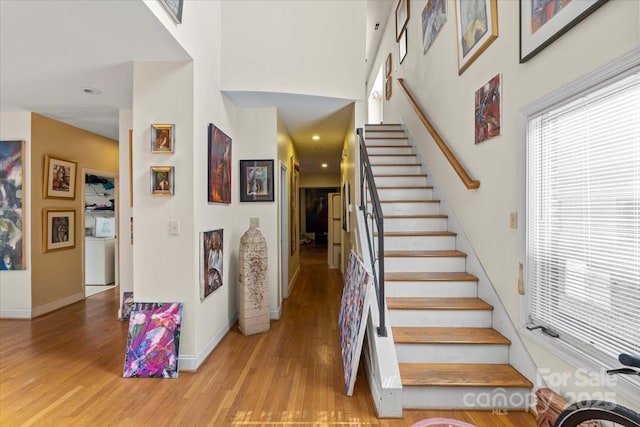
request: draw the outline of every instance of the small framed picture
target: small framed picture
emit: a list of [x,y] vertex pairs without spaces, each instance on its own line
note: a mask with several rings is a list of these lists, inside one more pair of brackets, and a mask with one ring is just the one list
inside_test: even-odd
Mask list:
[[385,65],[385,77],[389,77],[391,76],[392,68],[392,55],[393,54],[389,53],[386,60]]
[[45,189],[44,194],[44,198],[51,198],[75,200],[77,162],[66,160],[45,155],[44,178],[45,178],[44,185]]
[[158,195],[169,196],[174,194],[174,166],[150,166],[151,184],[151,195]]
[[402,34],[406,28],[409,20],[410,12],[409,4],[409,0],[399,0],[395,12],[396,36],[396,41],[399,41]]
[[170,154],[174,153],[175,135],[175,124],[151,124],[151,153],[161,153]]
[[407,31],[405,30],[402,35],[398,43],[399,49],[399,63],[401,64],[403,61],[407,53]]
[[75,209],[49,209],[45,208],[43,211],[43,252],[45,253],[58,250],[71,249],[75,247]]
[[240,202],[247,202],[274,201],[274,184],[273,180],[274,174],[273,168],[274,160],[240,160]]
[[165,9],[169,15],[176,24],[180,24],[182,20],[182,16],[183,2],[185,0],[159,0],[159,1]]
[[392,94],[392,78],[390,77],[388,77],[385,82],[385,99],[388,100],[389,100]]

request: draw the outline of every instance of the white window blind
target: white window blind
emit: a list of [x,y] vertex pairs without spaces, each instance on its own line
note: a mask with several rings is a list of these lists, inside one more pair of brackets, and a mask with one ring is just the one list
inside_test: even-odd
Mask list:
[[595,356],[616,356],[622,352],[640,354],[640,70],[636,71],[578,98],[550,108],[528,119],[527,140],[527,233],[526,251],[529,322],[550,328],[559,334],[559,338]]

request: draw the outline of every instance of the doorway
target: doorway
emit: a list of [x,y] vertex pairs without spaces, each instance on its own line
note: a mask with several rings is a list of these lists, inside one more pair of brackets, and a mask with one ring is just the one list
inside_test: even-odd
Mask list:
[[282,299],[288,298],[289,282],[288,259],[289,261],[289,229],[288,216],[290,200],[288,190],[288,170],[285,164],[280,162],[280,187],[279,192],[280,198],[279,202],[280,230],[280,242],[279,246],[280,250],[279,256],[280,262],[280,287]]
[[118,213],[117,208],[118,190],[118,176],[107,172],[83,169],[83,197],[85,209],[83,211],[83,263],[85,298],[112,289],[118,285],[118,248],[116,231],[118,226]]
[[384,76],[384,64],[380,68],[372,87],[368,99],[368,123],[373,124],[383,123],[384,85],[385,85]]

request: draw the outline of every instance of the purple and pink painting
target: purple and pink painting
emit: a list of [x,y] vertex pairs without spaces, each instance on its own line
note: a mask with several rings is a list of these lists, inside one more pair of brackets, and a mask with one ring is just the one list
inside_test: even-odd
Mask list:
[[500,135],[501,131],[501,75],[498,74],[475,92],[475,145],[493,137]]
[[178,374],[178,361],[179,341],[183,307],[182,303],[133,303],[130,314],[129,323],[129,329],[125,359],[123,377],[160,378],[176,378]]

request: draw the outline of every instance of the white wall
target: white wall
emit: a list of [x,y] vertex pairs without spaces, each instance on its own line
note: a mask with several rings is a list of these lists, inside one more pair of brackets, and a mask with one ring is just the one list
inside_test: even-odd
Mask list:
[[[133,127],[132,116],[132,110],[120,110],[119,116],[119,206],[117,206],[119,219],[118,229],[117,233],[118,237],[118,256],[116,273],[118,274],[118,278],[120,298],[120,302],[119,306],[122,307],[122,296],[123,292],[129,292],[133,291],[133,246],[131,243],[131,236],[132,230],[130,219],[133,215],[133,210],[130,204],[130,185],[129,166],[130,162],[129,153],[129,130]],[[119,308],[118,316],[122,315]]]
[[[519,164],[523,144],[518,123],[518,110],[535,100],[637,46],[640,41],[640,3],[635,1],[609,2],[525,64],[519,64],[519,2],[498,1],[499,38],[459,77],[456,57],[455,10],[453,1],[448,1],[448,21],[426,55],[423,55],[420,18],[425,2],[412,2],[408,30],[408,53],[403,63],[398,66],[398,47],[393,36],[394,25],[391,15],[373,69],[377,70],[391,51],[393,55],[393,78],[403,77],[417,99],[440,133],[467,168],[472,177],[481,181],[480,189],[472,191],[466,189],[417,119],[396,82],[390,100],[384,103],[385,122],[402,121],[407,125],[434,175],[514,323],[520,324],[520,298],[517,292],[518,256],[521,243],[518,230],[509,229],[509,213],[518,211],[522,194],[521,187],[522,171]],[[502,73],[502,135],[479,144],[474,145],[474,92],[498,73]],[[539,368],[574,374],[576,368],[527,340],[527,346]],[[573,375],[572,381],[554,388],[561,393],[580,390]],[[373,72],[368,81],[374,82]],[[523,227],[524,217],[518,223]]]
[[0,317],[17,318],[30,318],[32,305],[31,296],[31,240],[29,234],[31,228],[30,219],[30,212],[31,182],[30,178],[32,168],[30,152],[31,130],[31,112],[6,112],[0,114],[0,140],[25,140],[23,164],[23,181],[22,185],[23,211],[24,222],[23,227],[23,237],[25,252],[22,259],[26,262],[26,269],[19,271],[0,271]]
[[362,99],[365,70],[365,36],[366,4],[365,0],[311,0],[299,1],[277,0],[237,0],[222,2],[222,58],[221,87],[225,90],[260,91],[302,94],[351,99]]
[[300,188],[327,188],[331,187],[340,188],[341,185],[340,174],[326,174],[300,173]]

